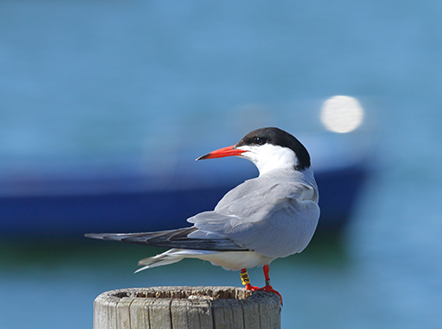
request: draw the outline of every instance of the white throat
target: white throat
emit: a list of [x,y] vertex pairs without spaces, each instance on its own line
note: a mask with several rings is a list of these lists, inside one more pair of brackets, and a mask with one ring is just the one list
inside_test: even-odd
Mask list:
[[291,169],[293,170],[295,166],[299,165],[299,163],[295,153],[290,149],[285,147],[277,146],[270,144],[266,144],[259,146],[243,146],[239,148],[248,151],[244,153],[240,156],[249,160],[255,164],[259,171],[260,176],[272,170],[277,169]]

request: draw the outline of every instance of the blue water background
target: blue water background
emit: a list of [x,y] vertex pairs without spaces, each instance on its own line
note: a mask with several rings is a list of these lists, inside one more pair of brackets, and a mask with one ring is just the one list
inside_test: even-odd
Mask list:
[[[340,236],[318,236],[303,254],[276,261],[271,266],[272,285],[284,295],[283,328],[440,328],[442,324],[442,233],[441,172],[437,169],[442,160],[442,4],[438,1],[222,1],[12,1],[0,2],[0,162],[5,174],[48,168],[59,171],[78,162],[102,163],[141,158],[148,164],[154,161],[161,168],[173,164],[177,150],[204,152],[234,143],[247,131],[258,126],[275,125],[297,134],[322,133],[322,127],[317,119],[322,101],[334,95],[348,95],[359,98],[367,112],[367,120],[358,132],[370,135],[373,142],[373,152],[367,160],[374,169],[347,228]],[[135,246],[123,246],[92,241],[34,241],[12,238],[0,242],[0,328],[86,328],[92,326],[92,301],[101,292],[117,288],[162,285],[239,285],[238,273],[224,271],[207,263],[192,260],[134,275],[137,260],[157,252]],[[261,270],[255,269],[250,272],[254,284],[262,284]]]

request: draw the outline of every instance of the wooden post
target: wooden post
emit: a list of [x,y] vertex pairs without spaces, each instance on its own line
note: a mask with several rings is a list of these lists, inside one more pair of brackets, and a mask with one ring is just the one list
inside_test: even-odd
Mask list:
[[280,298],[276,294],[268,292],[255,292],[247,291],[242,288],[232,287],[152,287],[148,288],[134,288],[115,290],[102,293],[94,300],[94,329],[219,329],[223,328],[234,329],[269,329],[280,328],[280,317],[281,309]]

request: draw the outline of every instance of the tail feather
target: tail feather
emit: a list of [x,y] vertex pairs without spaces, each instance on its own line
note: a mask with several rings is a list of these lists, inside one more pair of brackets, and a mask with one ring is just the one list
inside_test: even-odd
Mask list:
[[184,255],[180,255],[175,252],[179,251],[176,249],[172,249],[160,254],[159,254],[155,256],[143,259],[138,262],[138,265],[143,267],[135,271],[135,273],[151,268],[161,266],[172,264],[181,261],[181,260],[186,257]]
[[243,268],[251,268],[260,265],[270,264],[270,263],[274,258],[267,257],[251,251],[242,251],[222,252],[202,250],[174,249],[170,249],[170,250],[155,256],[140,260],[138,265],[143,267],[137,270],[135,273],[155,267],[172,264],[180,261],[185,258],[194,258],[208,261],[215,265],[221,266],[225,269],[232,270],[239,270]]

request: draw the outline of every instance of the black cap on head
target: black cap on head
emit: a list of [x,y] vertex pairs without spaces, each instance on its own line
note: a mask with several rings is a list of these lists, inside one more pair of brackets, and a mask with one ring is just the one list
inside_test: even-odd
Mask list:
[[296,155],[300,164],[294,169],[303,170],[310,167],[310,157],[308,152],[304,146],[295,137],[288,133],[278,128],[272,127],[267,127],[255,130],[249,133],[240,140],[234,147],[239,147],[245,145],[258,145],[271,144],[276,146],[280,146],[290,148]]

